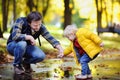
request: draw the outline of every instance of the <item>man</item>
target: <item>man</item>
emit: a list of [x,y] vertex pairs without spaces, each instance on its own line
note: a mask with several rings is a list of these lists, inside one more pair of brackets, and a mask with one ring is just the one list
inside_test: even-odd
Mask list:
[[17,74],[21,74],[27,72],[27,73],[31,73],[32,71],[30,64],[40,62],[44,60],[45,56],[44,52],[39,48],[34,44],[36,44],[35,39],[39,38],[40,34],[41,35],[55,48],[58,49],[59,53],[59,56],[62,56],[63,54],[63,50],[59,42],[52,36],[50,34],[43,24],[42,23],[42,17],[40,13],[35,11],[31,12],[27,17],[22,17],[17,19],[13,25],[11,33],[7,42],[7,49],[9,53],[15,57],[14,60],[13,64],[15,73]]

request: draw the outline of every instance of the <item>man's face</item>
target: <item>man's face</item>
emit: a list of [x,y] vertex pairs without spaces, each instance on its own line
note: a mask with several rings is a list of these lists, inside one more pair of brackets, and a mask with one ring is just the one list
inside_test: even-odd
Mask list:
[[38,21],[33,21],[30,23],[30,27],[35,31],[39,31],[40,27],[42,23],[42,21],[40,20]]

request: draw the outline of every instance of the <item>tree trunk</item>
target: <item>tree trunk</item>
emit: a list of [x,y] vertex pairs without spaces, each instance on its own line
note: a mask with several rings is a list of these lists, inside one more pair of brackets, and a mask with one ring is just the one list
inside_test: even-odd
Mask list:
[[38,9],[39,3],[38,5],[39,1],[40,0],[36,0],[36,4],[35,7],[37,12],[38,10]]
[[2,0],[2,11],[3,23],[3,27],[2,25],[3,29],[3,32],[7,30],[7,26],[8,16],[9,8],[9,4],[10,0]]
[[1,29],[1,23],[0,25],[0,38],[3,38],[3,33]]
[[[49,1],[51,0],[42,0],[42,6],[43,10],[42,11],[43,17],[44,18],[47,12],[49,5]],[[43,23],[44,23],[44,19],[43,19]]]
[[113,7],[114,1],[113,0],[111,1],[112,7],[111,8],[112,12],[111,17],[111,21],[109,22],[113,23],[113,13],[114,15],[113,11]]
[[108,17],[106,4],[108,3],[104,2],[105,6],[104,11],[105,11],[106,21],[107,26],[108,24]]
[[43,12],[43,18],[46,14],[49,6],[49,1],[51,0],[42,0],[43,6],[42,4],[43,9],[42,14]]
[[16,0],[13,0],[13,17],[14,15],[13,19],[15,22],[16,18]]
[[97,31],[99,35],[99,31],[102,27],[101,28],[102,24],[102,0],[100,0],[100,8],[99,10],[98,0],[94,0],[96,1],[97,15]]
[[64,24],[63,28],[65,29],[66,26],[71,24],[71,19],[72,21],[71,14],[72,16],[71,9],[69,7],[70,0],[64,0],[65,7],[64,14]]
[[33,10],[34,4],[33,0],[29,0],[27,1],[27,5],[29,8],[30,12]]

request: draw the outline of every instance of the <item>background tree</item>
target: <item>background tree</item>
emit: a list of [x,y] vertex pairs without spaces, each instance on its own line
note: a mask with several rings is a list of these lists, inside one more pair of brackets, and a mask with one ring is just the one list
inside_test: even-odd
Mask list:
[[[2,22],[1,21],[3,20],[0,20],[0,38],[3,38],[2,26]],[[2,10],[1,8],[2,6],[2,1],[0,1],[0,15]]]
[[[2,19],[0,19],[0,25],[1,23],[0,32],[1,34],[6,31],[8,24],[8,29],[15,20],[16,18],[20,17],[24,17],[31,11],[37,11],[41,12],[44,18],[43,17],[44,24],[51,25],[57,26],[55,25],[58,24],[60,25],[58,26],[64,28],[68,25],[73,23],[78,24],[76,25],[80,27],[84,26],[88,26],[90,28],[95,28],[90,30],[95,30],[96,28],[96,22],[97,24],[97,31],[99,32],[108,26],[109,23],[119,22],[120,20],[119,16],[120,12],[119,9],[117,12],[116,8],[120,7],[120,1],[118,0],[109,0],[111,1],[105,0],[90,0],[87,4],[85,1],[81,0],[0,0],[1,7],[0,8],[0,17],[2,17]],[[96,18],[97,15],[97,19]],[[106,29],[105,31],[107,31]],[[97,14],[96,13],[97,11]],[[62,24],[64,25],[61,25]]]
[[[0,38],[3,38],[2,26],[2,20],[0,20]],[[2,1],[0,0],[0,15],[2,12],[2,8],[1,10],[2,6]]]
[[33,9],[33,7],[35,7],[33,0],[28,0],[27,3],[28,9],[29,7],[30,13]]
[[66,26],[71,24],[72,22],[72,11],[71,13],[72,10],[69,5],[70,4],[70,0],[64,0],[64,8],[65,6],[64,15],[64,24],[63,28],[65,29]]
[[16,0],[13,0],[13,21],[17,20],[16,19]]
[[0,38],[3,38],[3,33],[1,29],[1,23],[0,25]]
[[44,18],[46,14],[49,6],[49,1],[51,0],[42,0],[42,13]]
[[104,1],[105,6],[104,9],[106,19],[106,23],[108,23],[108,17],[107,8],[106,4],[107,6],[107,3],[108,2]]
[[96,4],[97,14],[97,29],[98,35],[100,30],[101,29],[102,23],[101,19],[102,21],[102,0],[95,0]]
[[36,6],[35,4],[36,11],[38,11],[39,1],[40,0],[36,0]]
[[[3,37],[2,34],[3,36],[3,32],[7,30],[7,26],[8,18],[9,6],[10,0],[2,0],[2,26],[3,26],[0,31],[1,33],[1,37]],[[2,28],[3,28],[3,29],[2,30]]]
[[[113,8],[114,0],[110,0],[109,2],[111,6],[108,7],[107,5],[107,1],[104,0],[103,3],[104,3],[103,12],[105,12],[106,22],[106,27],[111,27],[113,23],[113,14],[114,16],[113,12]],[[108,8],[111,10],[109,14],[108,12]],[[110,17],[109,18],[109,16],[110,16]]]

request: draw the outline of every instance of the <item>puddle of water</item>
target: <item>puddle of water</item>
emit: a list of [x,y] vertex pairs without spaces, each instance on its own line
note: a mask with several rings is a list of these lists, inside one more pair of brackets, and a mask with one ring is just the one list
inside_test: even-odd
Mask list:
[[0,67],[0,77],[1,75],[0,80],[13,80],[11,76],[13,76],[13,69],[12,65],[8,63],[9,64],[1,64]]
[[[68,68],[72,70],[72,66],[73,67],[76,65],[73,58],[71,58],[73,59],[69,58],[64,59],[68,62],[63,62],[63,60],[61,59],[50,59],[44,62],[42,62],[35,65],[32,65],[33,68],[36,73],[39,73],[34,75],[37,77],[39,77],[39,78],[44,76],[44,77],[44,80],[46,76],[47,76],[46,80],[48,79],[49,80],[65,80],[63,79],[68,80],[74,80],[74,77],[72,77],[73,75],[73,73],[69,71],[70,72],[66,74],[70,77],[67,79],[68,78],[64,79],[66,78],[62,78],[66,75],[65,70]],[[43,76],[38,76],[41,75],[40,72],[44,73],[44,75],[42,73]],[[43,64],[44,63],[44,66]]]
[[[62,59],[48,59],[42,62],[35,64],[37,65],[33,64],[31,65],[33,69],[35,72],[33,73],[33,77],[36,77],[40,79],[38,80],[75,80],[74,75],[79,74],[80,74],[81,71],[80,66],[76,65],[76,63],[75,63],[73,58],[66,58]],[[119,67],[120,60],[110,59],[107,58],[107,59],[98,58],[96,59],[91,62],[90,61],[90,65],[94,79],[92,80],[120,80],[120,65]],[[12,63],[8,63],[10,64],[6,64],[0,65],[0,80],[13,80],[13,70]]]

